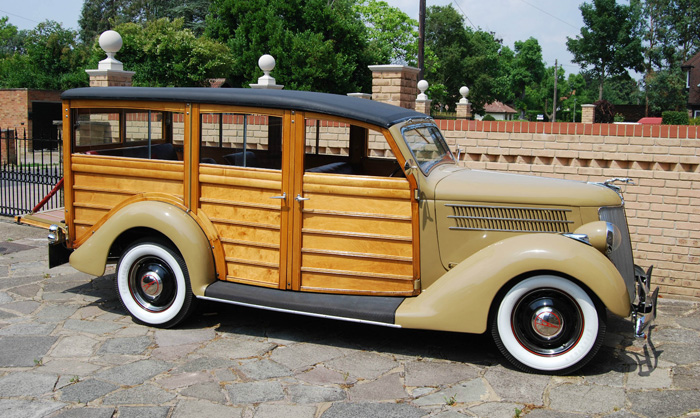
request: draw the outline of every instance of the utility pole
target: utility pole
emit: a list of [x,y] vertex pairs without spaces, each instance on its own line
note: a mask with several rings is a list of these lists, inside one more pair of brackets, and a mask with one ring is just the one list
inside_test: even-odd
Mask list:
[[418,81],[424,79],[424,55],[425,33],[425,26],[426,4],[426,0],[419,0],[419,35],[418,66],[419,68]]
[[557,97],[557,80],[558,60],[555,59],[554,80],[554,89],[553,106],[552,121],[550,122],[554,122],[556,119]]

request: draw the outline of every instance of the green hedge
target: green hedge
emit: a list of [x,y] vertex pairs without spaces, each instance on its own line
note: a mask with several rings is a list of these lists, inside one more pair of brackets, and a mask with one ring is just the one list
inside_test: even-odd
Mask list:
[[662,124],[667,125],[689,125],[689,120],[687,111],[663,111],[662,114]]

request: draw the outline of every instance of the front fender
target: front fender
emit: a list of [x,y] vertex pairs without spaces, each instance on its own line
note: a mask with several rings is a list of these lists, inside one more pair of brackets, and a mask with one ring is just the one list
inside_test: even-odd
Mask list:
[[215,281],[216,275],[211,247],[206,235],[196,221],[184,210],[173,204],[157,201],[147,200],[133,203],[121,208],[111,215],[84,243],[70,255],[70,265],[83,272],[96,276],[100,276],[104,274],[110,249],[115,240],[122,234],[130,229],[143,227],[153,229],[166,236],[178,249],[185,261],[189,272],[192,290],[195,295],[203,295],[205,287]]
[[396,314],[396,324],[402,327],[476,333],[484,333],[487,328],[490,308],[500,290],[516,277],[539,271],[556,272],[573,277],[589,288],[613,314],[627,317],[630,312],[629,298],[624,281],[615,267],[604,255],[592,247],[561,235],[551,234],[529,234],[512,237],[490,245],[463,261],[445,274],[417,297],[406,299],[398,308]]

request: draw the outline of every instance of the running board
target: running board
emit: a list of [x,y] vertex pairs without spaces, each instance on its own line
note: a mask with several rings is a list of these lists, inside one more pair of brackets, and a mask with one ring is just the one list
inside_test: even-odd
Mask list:
[[400,297],[345,295],[290,291],[246,285],[231,282],[217,281],[206,288],[204,296],[198,296],[199,299],[221,302],[243,306],[316,317],[333,319],[399,328],[395,323],[395,313],[398,307],[406,298]]

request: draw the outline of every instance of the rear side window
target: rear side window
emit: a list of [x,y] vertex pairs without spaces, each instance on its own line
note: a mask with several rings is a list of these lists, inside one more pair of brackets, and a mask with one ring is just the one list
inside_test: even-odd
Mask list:
[[74,152],[98,155],[147,159],[182,160],[182,144],[184,136],[184,119],[182,113],[145,110],[102,109],[76,109],[74,115],[73,138],[72,148]]

